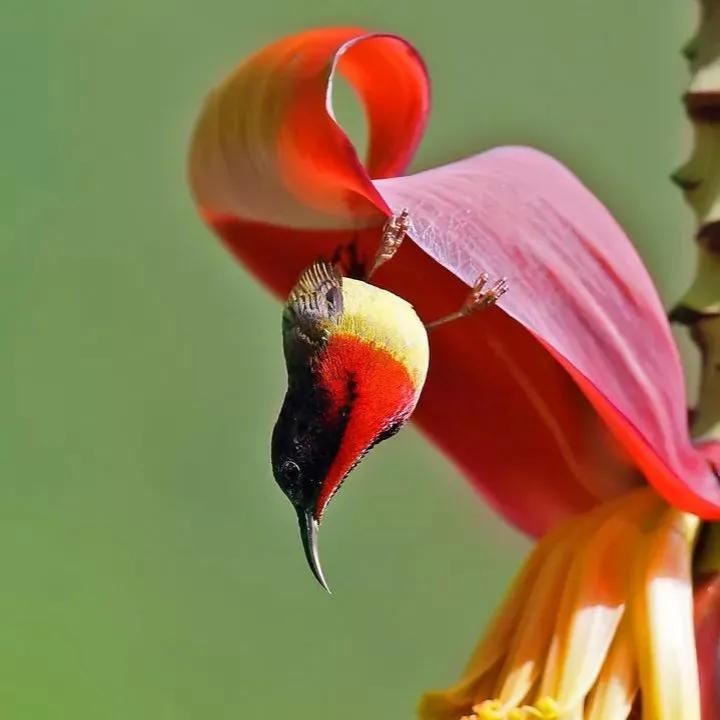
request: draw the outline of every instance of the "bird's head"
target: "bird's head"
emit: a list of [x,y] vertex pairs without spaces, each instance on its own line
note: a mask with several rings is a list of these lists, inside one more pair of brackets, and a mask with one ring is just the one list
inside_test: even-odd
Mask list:
[[328,263],[316,263],[303,272],[290,294],[283,313],[283,339],[288,378],[288,388],[272,437],[272,465],[275,479],[296,510],[306,556],[316,578],[327,589],[317,555],[317,530],[325,508],[348,474],[371,447],[396,433],[407,420],[415,407],[427,373],[429,353],[426,330],[412,307],[405,301],[391,293],[361,281],[343,277]]

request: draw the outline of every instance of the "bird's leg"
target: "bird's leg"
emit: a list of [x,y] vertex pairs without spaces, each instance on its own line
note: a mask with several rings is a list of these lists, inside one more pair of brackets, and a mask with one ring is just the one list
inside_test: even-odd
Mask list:
[[365,280],[368,281],[378,268],[393,257],[399,249],[410,226],[409,214],[407,209],[403,209],[398,215],[394,215],[385,223],[382,234],[381,242],[369,271],[367,272]]
[[503,277],[496,281],[489,289],[484,290],[489,278],[488,273],[482,273],[476,281],[459,310],[424,325],[428,331],[450,322],[467,317],[479,311],[492,306],[508,289],[508,280]]

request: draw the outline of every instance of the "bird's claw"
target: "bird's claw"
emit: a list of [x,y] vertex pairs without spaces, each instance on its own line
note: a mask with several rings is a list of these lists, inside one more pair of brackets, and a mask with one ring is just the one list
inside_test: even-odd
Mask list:
[[506,293],[509,287],[507,278],[503,277],[499,278],[487,291],[485,288],[489,279],[488,273],[484,272],[477,279],[470,292],[466,298],[460,311],[463,316],[468,316],[479,310],[489,307],[495,304],[500,297]]
[[365,279],[369,279],[380,266],[389,260],[392,259],[400,247],[410,227],[409,211],[405,208],[399,214],[395,215],[388,219],[383,228],[380,245],[374,259],[372,265]]
[[426,329],[430,330],[453,321],[467,317],[479,311],[494,305],[500,297],[506,293],[509,287],[507,278],[502,277],[492,284],[491,288],[484,290],[490,278],[487,272],[483,272],[477,279],[459,310],[429,323],[425,325]]

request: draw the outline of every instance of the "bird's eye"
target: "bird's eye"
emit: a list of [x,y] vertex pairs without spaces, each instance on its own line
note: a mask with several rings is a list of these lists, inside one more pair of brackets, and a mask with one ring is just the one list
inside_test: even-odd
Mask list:
[[339,309],[341,297],[338,288],[333,287],[327,291],[325,297],[326,301],[331,311],[334,310]]
[[288,460],[284,462],[281,469],[284,477],[288,483],[295,483],[299,480],[300,476],[300,469],[298,465],[293,461]]

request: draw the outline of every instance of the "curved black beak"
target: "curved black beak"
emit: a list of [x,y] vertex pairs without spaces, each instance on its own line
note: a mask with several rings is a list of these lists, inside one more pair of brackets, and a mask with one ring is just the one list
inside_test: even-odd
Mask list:
[[326,581],[320,564],[317,545],[318,527],[318,523],[314,517],[312,511],[308,511],[301,509],[297,509],[300,532],[304,550],[307,561],[314,576],[320,585],[331,595],[331,592]]

